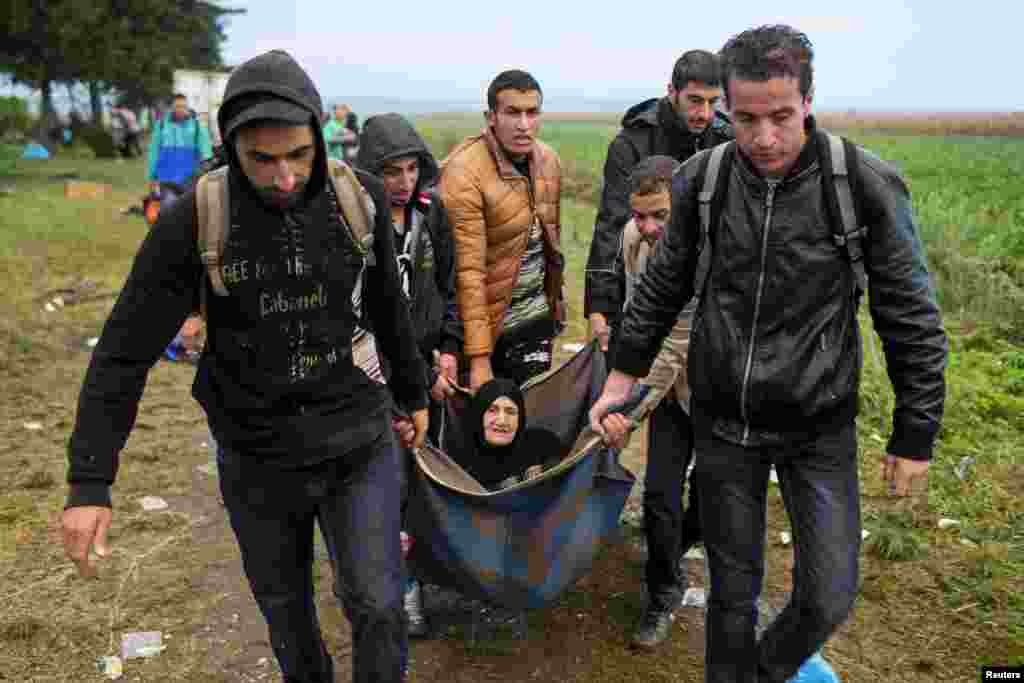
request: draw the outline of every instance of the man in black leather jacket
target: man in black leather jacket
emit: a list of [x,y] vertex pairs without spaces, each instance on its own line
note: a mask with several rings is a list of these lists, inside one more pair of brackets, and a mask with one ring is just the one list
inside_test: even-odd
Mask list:
[[702,50],[692,50],[683,54],[675,63],[665,97],[649,99],[630,108],[623,117],[621,130],[609,146],[603,173],[603,189],[586,268],[584,313],[590,324],[591,333],[599,338],[603,350],[607,350],[610,327],[622,310],[623,294],[615,268],[625,225],[630,217],[628,175],[638,162],[650,156],[664,154],[682,163],[697,152],[734,138],[728,118],[718,108],[722,93],[718,60],[712,53]]
[[[711,267],[694,318],[689,361],[701,517],[712,582],[707,620],[706,682],[787,681],[849,615],[857,592],[861,530],[855,418],[863,346],[857,319],[857,277],[845,252],[834,242],[826,201],[817,130],[812,115],[812,46],[805,35],[783,25],[749,30],[730,39],[721,54],[727,104],[737,136],[720,219],[710,226]],[[883,476],[898,497],[925,479],[943,412],[948,345],[917,230],[907,187],[893,168],[859,147],[855,166],[861,222],[868,229],[862,245],[872,319],[882,342],[895,395],[892,433],[881,464]],[[699,238],[698,201],[706,153],[693,158],[675,175],[670,228],[655,249],[625,313],[614,349],[613,371],[591,415],[592,426],[600,431],[609,406],[624,399],[635,378],[643,377],[683,306],[695,295]],[[766,488],[771,464],[776,469],[792,527],[796,558],[791,602],[760,640],[755,642],[756,601],[763,580]]]

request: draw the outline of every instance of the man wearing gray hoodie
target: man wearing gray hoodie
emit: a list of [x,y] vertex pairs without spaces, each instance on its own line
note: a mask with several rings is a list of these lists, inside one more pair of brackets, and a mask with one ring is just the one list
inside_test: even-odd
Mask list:
[[[203,294],[207,303],[207,342],[199,361],[193,394],[206,412],[218,450],[219,485],[253,595],[267,622],[272,646],[287,683],[334,683],[333,663],[323,643],[313,598],[313,525],[320,526],[334,568],[334,589],[352,625],[353,681],[401,682],[408,649],[402,608],[400,535],[400,454],[391,425],[393,401],[413,417],[410,444],[422,445],[428,425],[425,370],[399,283],[388,200],[382,183],[370,174],[357,174],[375,209],[372,250],[366,253],[345,221],[328,172],[326,148],[319,123],[322,101],[311,79],[287,53],[274,50],[247,61],[232,72],[218,116],[228,167],[230,230],[221,255],[221,273],[227,296],[216,295],[197,249],[197,200],[192,190],[161,215],[141,245],[130,274],[93,353],[80,396],[75,426],[69,442],[69,497],[61,519],[65,551],[85,575],[95,572],[88,550],[107,556],[106,534],[112,519],[110,494],[121,450],[133,425],[148,372]],[[392,371],[388,388],[374,381],[353,362],[352,337],[357,324],[371,328]],[[362,288],[361,312],[352,303],[357,286]]]

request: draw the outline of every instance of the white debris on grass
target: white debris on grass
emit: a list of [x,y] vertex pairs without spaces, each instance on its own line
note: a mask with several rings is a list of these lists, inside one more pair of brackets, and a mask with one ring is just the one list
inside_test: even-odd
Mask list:
[[209,476],[217,476],[217,466],[213,463],[206,463],[195,467],[200,472]]
[[788,532],[784,531],[780,533],[780,540],[783,545],[789,545],[792,540],[792,535]]
[[706,594],[704,588],[688,588],[685,593],[682,604],[685,607],[690,607],[703,608],[706,604]]
[[165,509],[168,507],[168,503],[162,498],[154,496],[147,496],[139,499],[139,503],[145,511],[156,511]]
[[567,343],[562,345],[562,351],[572,353],[577,353],[581,351],[585,348],[585,345],[581,343]]
[[684,554],[684,559],[695,560],[701,560],[705,558],[704,552],[701,548],[697,547],[693,547]]
[[150,632],[134,632],[124,634],[122,638],[122,658],[126,660],[134,658],[140,658],[156,656],[165,649],[162,643],[162,633],[158,631],[152,631]]
[[121,658],[116,656],[106,656],[98,658],[98,668],[101,674],[112,680],[116,680],[121,678],[123,674],[123,666]]
[[960,526],[960,521],[958,520],[947,518],[941,518],[938,522],[938,529],[948,529],[953,527]]
[[770,471],[769,479],[771,483],[779,484],[779,480],[776,471],[773,466]]
[[954,470],[955,474],[960,481],[964,481],[966,479],[969,467],[974,464],[975,458],[971,456],[963,456]]
[[862,534],[861,532],[862,540],[866,540],[870,535],[870,533],[868,530],[862,529]]
[[33,431],[39,431],[43,429],[44,425],[37,421],[32,421],[30,422],[26,422],[22,425],[26,430]]

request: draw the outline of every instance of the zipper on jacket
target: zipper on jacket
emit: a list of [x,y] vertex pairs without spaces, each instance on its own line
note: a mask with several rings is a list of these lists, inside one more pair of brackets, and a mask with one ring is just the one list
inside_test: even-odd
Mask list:
[[763,223],[760,266],[754,313],[751,325],[750,339],[741,392],[741,414],[744,424],[744,430],[742,438],[742,445],[747,446],[750,431],[749,416],[747,405],[748,392],[756,339],[756,331],[758,323],[764,286],[768,239],[770,226],[774,207],[774,196],[779,181],[768,181],[768,190],[765,201],[765,219]]

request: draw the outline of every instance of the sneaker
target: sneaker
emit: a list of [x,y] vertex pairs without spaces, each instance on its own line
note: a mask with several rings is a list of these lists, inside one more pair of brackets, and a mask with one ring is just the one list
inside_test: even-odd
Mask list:
[[404,607],[407,619],[409,637],[417,638],[426,636],[429,630],[422,604],[422,598],[420,581],[412,580],[404,596]]
[[645,610],[637,630],[633,636],[631,643],[634,647],[646,650],[652,650],[665,641],[668,637],[675,619],[674,610],[653,605],[649,605]]

